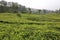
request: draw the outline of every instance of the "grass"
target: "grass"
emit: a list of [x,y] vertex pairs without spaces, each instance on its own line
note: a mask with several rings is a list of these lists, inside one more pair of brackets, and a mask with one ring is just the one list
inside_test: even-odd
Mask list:
[[[21,15],[21,17],[18,16],[17,15],[16,13],[0,13],[0,40],[60,40],[60,14],[53,14],[51,13],[51,14],[28,14],[26,13],[26,14],[21,13],[20,15]],[[1,22],[2,20],[3,22]],[[4,22],[6,22],[5,24]],[[21,22],[22,24],[20,24]],[[11,23],[8,23],[11,22]],[[12,23],[13,23],[13,24]]]

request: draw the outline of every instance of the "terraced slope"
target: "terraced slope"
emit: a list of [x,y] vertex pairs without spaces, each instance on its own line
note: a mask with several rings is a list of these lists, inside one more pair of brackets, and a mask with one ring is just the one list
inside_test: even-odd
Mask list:
[[23,14],[19,14],[22,15],[20,17],[15,13],[0,13],[0,40],[60,40],[60,14],[26,14],[28,13],[25,14],[21,13]]

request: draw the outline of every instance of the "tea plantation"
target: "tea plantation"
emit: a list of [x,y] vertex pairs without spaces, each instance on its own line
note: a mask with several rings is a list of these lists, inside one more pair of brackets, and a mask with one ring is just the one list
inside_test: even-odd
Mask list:
[[34,14],[22,13],[16,14],[18,13],[0,13],[0,40],[60,40],[60,14],[53,13],[49,14]]

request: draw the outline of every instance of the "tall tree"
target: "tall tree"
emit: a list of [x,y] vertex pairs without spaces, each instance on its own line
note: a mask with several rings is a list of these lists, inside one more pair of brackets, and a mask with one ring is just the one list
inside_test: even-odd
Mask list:
[[41,10],[38,10],[39,13],[41,13]]
[[18,11],[18,3],[16,3],[12,2],[12,11],[15,13],[19,12]]
[[7,2],[3,0],[1,0],[0,3],[0,12],[6,12],[7,4]]
[[47,10],[43,9],[43,12],[46,13],[46,11]]
[[28,8],[29,13],[31,13],[31,8]]

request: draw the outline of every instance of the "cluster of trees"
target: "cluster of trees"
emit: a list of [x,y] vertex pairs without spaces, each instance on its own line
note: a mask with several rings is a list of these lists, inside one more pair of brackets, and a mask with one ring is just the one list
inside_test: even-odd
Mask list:
[[58,10],[56,10],[55,13],[60,13],[60,9]]
[[15,2],[7,2],[3,0],[1,0],[0,3],[0,13],[4,12],[8,12],[19,13],[17,12],[28,13],[26,12],[31,13],[52,13],[50,12],[60,13],[60,10],[53,11],[49,10],[42,9],[44,10],[39,9],[27,8],[26,7],[19,4]]
[[14,2],[7,2],[3,0],[1,0],[0,3],[0,12],[15,12],[13,13],[20,12],[26,12],[27,8],[26,10],[26,7]]

